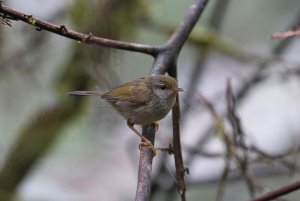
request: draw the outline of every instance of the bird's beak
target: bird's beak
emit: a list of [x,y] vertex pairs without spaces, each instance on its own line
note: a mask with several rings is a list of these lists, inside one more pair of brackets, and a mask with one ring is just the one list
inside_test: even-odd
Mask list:
[[173,91],[174,92],[176,93],[181,92],[185,92],[185,89],[181,88],[174,88]]

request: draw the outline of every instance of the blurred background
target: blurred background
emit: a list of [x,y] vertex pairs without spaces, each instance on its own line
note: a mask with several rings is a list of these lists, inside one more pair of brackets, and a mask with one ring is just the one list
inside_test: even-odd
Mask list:
[[[299,179],[300,115],[300,56],[300,42],[298,38],[271,40],[270,35],[275,32],[300,27],[300,2],[296,0],[271,0],[267,1],[253,0],[211,0],[180,55],[178,62],[178,74],[179,86],[188,90],[180,94],[181,118],[181,132],[184,164],[189,170],[186,176],[188,201],[207,200],[242,201],[271,189],[280,187]],[[139,138],[127,127],[126,122],[107,104],[96,97],[69,97],[65,93],[76,90],[107,90],[121,83],[150,74],[153,59],[146,55],[83,44],[45,31],[38,31],[33,27],[20,22],[13,21],[11,26],[0,25],[0,200],[41,201],[66,201],[133,200],[135,195],[139,155]],[[20,11],[83,33],[92,33],[97,36],[152,45],[163,44],[180,22],[193,1],[171,0],[130,0],[126,1],[108,0],[64,0],[52,0],[41,2],[37,0],[4,0],[3,4]],[[175,179],[173,156],[160,152],[154,159],[151,200],[179,200]],[[156,134],[156,147],[168,147],[172,141],[171,114],[160,122],[160,129]],[[286,200],[297,200],[299,193],[286,195]],[[233,93],[236,108],[229,108]],[[232,93],[228,93],[228,79],[231,84]]]

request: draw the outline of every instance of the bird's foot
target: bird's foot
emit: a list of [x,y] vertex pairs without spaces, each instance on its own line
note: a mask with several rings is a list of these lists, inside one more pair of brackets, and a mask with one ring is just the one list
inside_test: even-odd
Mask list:
[[142,146],[147,146],[150,150],[151,148],[152,154],[153,152],[153,157],[156,156],[157,152],[156,148],[154,147],[152,143],[148,140],[147,141],[143,141],[139,144],[139,148],[141,151]]

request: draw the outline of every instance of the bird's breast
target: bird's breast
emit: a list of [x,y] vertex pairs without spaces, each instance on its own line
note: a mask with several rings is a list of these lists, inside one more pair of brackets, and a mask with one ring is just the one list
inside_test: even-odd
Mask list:
[[136,124],[150,124],[154,122],[158,121],[162,119],[167,115],[174,105],[175,103],[175,98],[172,99],[164,100],[157,101],[155,100],[144,105],[143,106],[134,108],[132,111],[128,112],[130,116],[127,116],[127,119],[129,119]]

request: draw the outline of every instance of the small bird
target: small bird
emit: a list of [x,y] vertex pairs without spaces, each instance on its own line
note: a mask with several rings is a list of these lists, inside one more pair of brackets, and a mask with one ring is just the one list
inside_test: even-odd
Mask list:
[[113,108],[121,114],[127,121],[128,127],[141,137],[142,141],[141,145],[148,146],[152,150],[154,155],[156,155],[156,150],[150,141],[146,138],[138,131],[134,127],[135,124],[142,125],[152,124],[159,125],[155,123],[164,118],[169,112],[175,104],[177,93],[185,90],[177,87],[177,83],[175,79],[166,75],[154,75],[140,78],[133,80],[118,86],[105,93],[102,93],[98,91],[73,91],[68,93],[69,95],[84,96],[100,96],[104,100],[112,105]]

